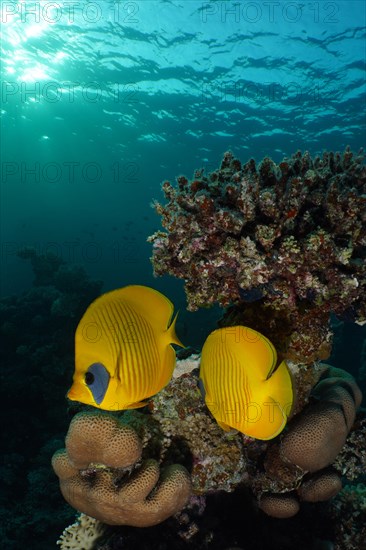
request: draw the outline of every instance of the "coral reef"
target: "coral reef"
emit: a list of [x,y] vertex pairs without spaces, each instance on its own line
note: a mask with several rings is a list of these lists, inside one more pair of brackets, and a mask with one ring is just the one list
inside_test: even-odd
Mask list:
[[365,474],[366,470],[366,417],[361,417],[356,419],[355,424],[339,454],[334,462],[334,466],[340,474],[350,481],[353,481]]
[[309,404],[289,422],[287,432],[268,448],[264,463],[266,475],[255,480],[254,489],[258,495],[260,507],[267,513],[276,517],[289,517],[298,511],[294,501],[299,499],[312,502],[326,500],[339,492],[342,486],[339,474],[335,470],[326,468],[335,461],[345,443],[356,416],[356,410],[362,399],[362,395],[353,377],[344,371],[327,365],[324,369],[322,375],[312,391]]
[[[236,434],[222,432],[205,407],[197,387],[199,356],[187,356],[188,350],[182,350],[174,379],[150,404],[144,411],[128,411],[123,416],[123,423],[136,429],[142,443],[142,460],[155,459],[161,469],[173,463],[182,463],[189,469],[195,494],[184,511],[158,525],[142,529],[126,526],[115,528],[103,528],[103,542],[82,538],[84,544],[102,550],[142,550],[159,549],[226,550],[232,547],[279,550],[309,550],[318,538],[333,541],[337,550],[344,548],[361,548],[365,537],[364,486],[346,487],[330,504],[333,517],[329,519],[329,504],[301,504],[299,513],[285,522],[273,519],[258,511],[250,488],[263,490],[263,463],[269,445]],[[89,303],[101,293],[101,283],[88,280],[84,272],[74,266],[67,266],[50,254],[32,263],[39,270],[35,285],[21,295],[2,298],[0,304],[1,355],[2,371],[1,397],[7,420],[2,427],[2,455],[0,461],[1,494],[0,499],[0,537],[6,550],[17,550],[35,541],[38,550],[52,548],[64,526],[73,522],[75,511],[65,503],[58,488],[58,481],[49,464],[51,455],[63,445],[63,440],[71,415],[77,411],[75,405],[64,415],[59,413],[65,408],[65,393],[70,384],[74,360],[74,332],[79,318]],[[344,445],[332,465],[344,477],[354,481],[365,473],[365,459],[366,419],[359,413]],[[295,381],[297,397],[295,413],[299,415],[309,399],[311,389],[322,375],[322,368],[288,362]],[[85,522],[91,529],[102,527],[97,521],[82,515],[72,534],[62,539],[66,548],[81,548],[78,537]],[[272,480],[266,490],[278,489]],[[300,489],[311,476],[301,478]],[[349,365],[357,374],[357,361]],[[345,336],[350,344],[351,329]],[[33,252],[27,254],[29,258],[38,256]],[[291,495],[291,487],[285,487],[287,494]]]
[[[53,460],[54,469],[59,476],[63,495],[74,507],[109,524],[141,525],[141,500],[143,513],[143,525],[153,524],[144,503],[152,499],[148,494],[155,485],[159,476],[159,468],[171,464],[183,464],[190,473],[190,486],[194,495],[187,506],[188,513],[197,506],[197,497],[206,500],[208,495],[223,492],[234,492],[243,485],[253,490],[263,511],[277,518],[291,517],[299,512],[301,502],[321,502],[331,498],[340,491],[342,486],[338,469],[329,466],[335,461],[353,424],[356,408],[363,397],[352,376],[342,370],[326,365],[319,366],[317,376],[318,380],[308,397],[308,404],[291,419],[284,434],[271,443],[258,441],[237,432],[225,432],[217,424],[205,406],[198,389],[198,373],[199,357],[193,356],[182,360],[181,375],[174,378],[150,403],[144,412],[133,410],[115,414],[90,412],[79,413],[72,420],[66,442],[66,450],[57,451]],[[180,510],[188,500],[187,485],[183,480],[183,499],[168,510],[163,502],[157,503],[156,514],[160,506],[160,521]],[[362,432],[350,436],[349,449],[354,449],[357,440],[361,449]],[[188,532],[194,531],[194,525],[189,521]],[[360,467],[361,457],[353,461]],[[182,465],[180,472],[186,472]]]
[[60,485],[63,496],[73,507],[109,525],[128,525],[140,527],[155,525],[181,510],[189,498],[191,491],[190,477],[184,467],[176,464],[168,466],[160,475],[158,462],[151,459],[138,464],[141,457],[141,444],[136,432],[130,427],[122,424],[118,419],[100,412],[81,412],[73,418],[66,439],[66,449],[61,449],[54,454],[52,461],[53,468],[60,479]]
[[297,361],[310,363],[317,359],[325,359],[329,356],[332,336],[329,326],[330,311],[361,323],[366,320],[365,282],[366,264],[366,170],[363,152],[356,156],[347,148],[343,154],[328,152],[314,159],[308,154],[299,152],[277,164],[267,157],[257,166],[253,158],[244,165],[229,152],[225,154],[220,168],[205,176],[202,170],[196,171],[191,182],[184,176],[178,177],[176,187],[166,180],[163,184],[163,191],[168,202],[165,206],[155,202],[155,208],[166,231],[158,231],[148,239],[153,245],[152,261],[155,275],[169,274],[184,280],[189,310],[210,306],[216,302],[223,306],[232,305],[222,325],[248,325],[267,336],[283,356]]
[[[241,434],[234,435],[221,429],[213,418],[205,405],[198,387],[198,358],[191,363],[192,372],[184,374],[176,378],[154,398],[149,407],[152,420],[157,423],[159,430],[159,442],[155,433],[153,445],[156,449],[158,443],[159,460],[163,460],[170,456],[186,465],[190,469],[193,490],[195,494],[203,495],[213,491],[232,491],[242,480],[245,475],[247,465],[244,455],[244,444],[251,439]],[[184,367],[187,367],[187,360],[184,360]]]
[[[102,489],[110,496],[111,479],[118,479],[113,498],[131,481],[132,487],[143,463],[155,462],[162,469],[171,464],[181,463],[190,471],[192,495],[183,511],[153,527],[146,527],[148,544],[138,530],[128,525],[132,518],[126,518],[126,525],[106,530],[103,544],[94,548],[106,550],[144,550],[149,547],[203,550],[236,547],[258,547],[258,531],[270,533],[279,546],[268,537],[267,546],[261,537],[262,548],[291,549],[295,540],[299,549],[308,549],[321,543],[315,537],[336,541],[335,534],[324,503],[341,489],[340,472],[347,467],[348,457],[353,456],[353,474],[362,473],[364,454],[364,420],[356,421],[341,451],[334,461],[335,446],[330,460],[328,450],[332,443],[334,423],[327,423],[320,442],[312,449],[314,441],[313,430],[306,431],[302,438],[304,453],[312,455],[309,460],[316,460],[315,454],[321,457],[311,473],[282,460],[281,469],[272,476],[265,469],[274,459],[274,450],[303,423],[311,423],[310,409],[326,399],[331,419],[334,405],[347,411],[342,421],[346,426],[362,396],[352,377],[346,372],[327,365],[320,365],[316,368],[291,366],[296,389],[303,387],[299,393],[300,401],[284,435],[271,443],[254,440],[241,434],[221,430],[205,406],[197,386],[200,356],[192,355],[178,362],[176,376],[150,403],[144,410],[132,410],[121,413],[83,413],[75,416],[72,424],[99,414],[106,415],[98,429],[85,423],[73,445],[74,436],[67,436],[66,443],[72,458],[75,451],[81,468],[77,475],[68,458],[66,469],[77,476],[76,484],[84,488],[83,501],[87,498],[99,509],[101,500],[97,490]],[[115,469],[117,462],[111,462],[122,442],[115,439],[111,433],[118,434],[121,427],[133,435],[135,446],[134,456],[125,460],[132,463],[141,448],[141,457],[136,468]],[[267,514],[288,519],[285,536],[280,524],[270,523]],[[338,540],[349,529],[338,516]],[[241,529],[243,515],[250,516],[251,528]],[[264,514],[258,512],[251,491],[255,493]],[[353,402],[353,412],[348,398],[342,391],[346,389]],[[323,467],[323,463],[331,460],[332,466]],[[313,512],[304,505],[314,506],[318,506]],[[223,521],[226,508],[231,512]],[[105,468],[108,463],[114,464],[112,468]],[[306,532],[310,523],[313,529]],[[320,524],[315,528],[316,518]],[[56,462],[61,454],[56,453]],[[337,508],[331,508],[336,515]]]
[[96,541],[100,538],[104,531],[104,525],[97,520],[81,513],[73,524],[67,527],[62,534],[56,544],[60,546],[60,550],[94,550]]
[[364,550],[366,546],[366,485],[361,483],[354,486],[346,486],[336,499],[332,502],[330,515],[335,523],[335,541],[334,550]]

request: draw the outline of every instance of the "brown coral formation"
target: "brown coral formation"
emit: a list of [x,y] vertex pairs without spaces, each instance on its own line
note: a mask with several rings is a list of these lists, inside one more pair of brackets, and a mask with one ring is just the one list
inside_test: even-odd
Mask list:
[[[285,464],[295,465],[306,472],[315,472],[327,466],[333,462],[343,446],[354,421],[357,407],[361,404],[362,395],[352,376],[340,369],[328,366],[324,371],[320,380],[312,392],[313,401],[298,415],[290,422],[288,431],[283,437],[278,445],[279,456]],[[267,470],[271,471],[270,463]]]
[[86,469],[98,458],[98,462],[112,468],[121,468],[130,466],[138,461],[141,457],[142,445],[135,431],[128,426],[122,424],[115,417],[104,414],[89,413],[85,412],[75,416],[71,422],[69,428],[65,441],[68,456],[73,466],[79,469]]
[[76,509],[109,525],[128,525],[140,527],[155,525],[181,510],[189,498],[191,490],[191,484],[189,475],[185,468],[176,464],[169,466],[161,473],[157,462],[151,459],[143,461],[138,467],[136,463],[141,457],[141,442],[132,428],[123,425],[118,418],[102,413],[86,412],[75,415],[66,438],[66,449],[62,449],[55,453],[52,460],[53,467],[60,480],[61,491],[65,499]]
[[262,496],[260,503],[260,507],[267,515],[278,518],[283,519],[291,517],[295,515],[299,511],[300,507],[299,502],[295,494],[290,493],[282,494],[275,494],[267,493]]
[[315,502],[319,502],[328,500],[337,495],[342,488],[342,484],[340,476],[333,469],[328,469],[317,473],[304,479],[297,490],[283,493],[274,493],[266,492],[262,494],[259,500],[259,506],[261,510],[270,516],[282,519],[291,517],[298,513],[300,509],[300,501]]
[[[66,447],[54,455],[53,462],[65,498],[73,507],[108,524],[148,526],[162,521],[182,509],[192,489],[193,496],[184,514],[188,516],[199,501],[203,511],[206,496],[212,493],[233,491],[243,485],[250,486],[258,498],[259,506],[266,514],[279,518],[291,517],[297,513],[303,501],[316,502],[327,500],[336,494],[341,488],[340,476],[349,465],[352,475],[363,471],[365,458],[364,447],[366,422],[357,420],[333,467],[322,468],[310,473],[290,462],[282,453],[282,443],[298,425],[294,421],[304,415],[309,423],[309,409],[325,399],[343,410],[340,389],[347,391],[342,422],[347,428],[351,413],[350,398],[353,404],[353,413],[361,398],[360,390],[352,377],[344,371],[325,365],[317,367],[316,379],[319,379],[312,391],[309,404],[289,423],[286,433],[271,444],[247,438],[241,434],[222,431],[206,408],[197,388],[199,357],[195,356],[184,370],[184,374],[176,378],[150,402],[148,413],[135,410],[125,412],[122,417],[100,412],[87,412],[76,415],[72,421],[66,440]],[[312,429],[304,432],[300,444],[304,454],[327,455],[328,451],[317,443],[314,450]],[[333,426],[326,424],[322,445],[327,446],[332,438]],[[191,481],[184,467],[173,464],[160,474],[160,463],[185,463],[191,474]],[[298,376],[307,376],[310,367],[299,370]],[[312,382],[306,377],[306,387]],[[267,471],[263,472],[263,459]]]
[[[312,391],[310,403],[289,422],[287,432],[268,449],[265,460],[265,469],[268,477],[274,480],[272,487],[276,487],[281,494],[265,491],[260,497],[260,507],[267,513],[276,517],[283,517],[282,507],[286,504],[281,501],[287,497],[287,491],[295,489],[299,499],[313,502],[327,500],[339,492],[342,486],[339,474],[334,469],[326,468],[334,462],[345,443],[349,432],[355,420],[356,408],[360,405],[362,398],[361,392],[352,376],[344,371],[330,366],[325,366],[319,381]],[[267,502],[279,502],[278,515],[275,506]],[[295,493],[291,493],[291,499],[296,498]]]
[[301,500],[312,502],[317,502],[329,500],[337,494],[342,488],[342,483],[339,475],[334,469],[328,469],[317,473],[305,479],[298,490],[298,494]]
[[202,170],[195,173],[192,181],[180,175],[176,187],[164,181],[163,190],[168,203],[155,205],[165,231],[159,231],[149,238],[153,245],[153,266],[156,275],[168,274],[184,279],[189,309],[193,310],[216,302],[223,306],[235,304],[225,324],[244,324],[264,333],[287,358],[307,362],[328,357],[331,343],[331,332],[328,325],[329,313],[346,314],[358,322],[366,319],[365,283],[366,263],[366,171],[363,152],[356,156],[347,148],[344,154],[324,153],[322,158],[299,152],[277,164],[267,157],[257,166],[253,159],[243,165],[230,152],[225,154],[220,168],[206,176]]
[[226,432],[220,428],[205,405],[198,387],[198,375],[187,373],[175,379],[155,397],[150,407],[152,416],[158,423],[163,436],[163,442],[161,452],[162,458],[181,442],[188,448],[191,459],[191,476],[193,493],[201,495],[214,491],[233,491],[242,480],[246,470],[246,461],[244,457],[245,436]]

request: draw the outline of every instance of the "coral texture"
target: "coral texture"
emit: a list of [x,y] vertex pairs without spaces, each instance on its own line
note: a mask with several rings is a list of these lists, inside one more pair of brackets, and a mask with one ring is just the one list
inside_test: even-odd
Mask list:
[[[157,421],[159,426],[160,438],[159,461],[172,454],[179,457],[179,461],[187,462],[190,468],[192,483],[192,488],[195,494],[206,494],[212,491],[232,491],[242,480],[246,470],[246,461],[244,457],[244,442],[251,440],[242,434],[234,434],[221,429],[205,405],[198,387],[198,372],[186,373],[175,379],[156,396],[150,406],[152,420]],[[196,362],[192,361],[192,367],[197,366]],[[183,366],[187,366],[186,359]]]
[[84,412],[75,416],[71,423],[66,439],[66,449],[61,449],[54,454],[52,461],[53,468],[60,479],[61,492],[66,500],[76,509],[109,525],[128,525],[140,527],[155,525],[181,510],[190,496],[191,486],[189,474],[184,467],[176,464],[170,465],[160,474],[158,462],[151,459],[143,461],[140,465],[136,464],[141,457],[141,444],[137,435],[132,428],[124,425],[117,418],[104,413]]
[[76,522],[66,528],[59,539],[56,544],[60,546],[60,550],[91,550],[95,547],[95,543],[102,534],[105,527],[97,520],[82,513],[78,517]]
[[341,451],[334,462],[334,467],[344,476],[350,481],[354,481],[360,476],[364,475],[366,471],[366,452],[365,448],[366,436],[366,418],[356,419],[354,426]]
[[298,512],[300,508],[299,501],[293,493],[277,494],[265,493],[260,500],[260,507],[267,515],[282,519],[287,518],[294,516]]
[[363,152],[356,156],[347,148],[344,154],[324,153],[322,158],[299,152],[277,164],[267,157],[257,166],[253,159],[243,165],[229,152],[225,154],[220,168],[206,176],[202,170],[196,172],[192,181],[183,176],[178,177],[176,187],[166,180],[163,184],[163,191],[168,202],[165,206],[155,202],[156,211],[161,217],[165,231],[158,231],[148,239],[153,245],[153,267],[156,275],[170,274],[184,280],[189,309],[194,310],[218,302],[221,306],[235,305],[226,324],[244,324],[264,333],[287,358],[309,362],[329,357],[331,342],[331,332],[328,325],[330,311],[362,323],[366,318],[365,282],[366,264],[366,171]]
[[[296,490],[298,499],[313,502],[327,500],[339,492],[342,486],[339,474],[335,470],[326,468],[335,461],[343,446],[355,420],[356,408],[361,404],[362,394],[353,377],[345,371],[326,365],[321,378],[312,391],[309,404],[288,423],[288,431],[269,447],[264,462],[267,478],[262,479],[262,491],[267,482],[267,488],[259,496],[260,507],[267,513],[276,517],[283,517],[283,507],[290,518],[290,507],[285,505],[297,497],[293,492],[289,501],[287,495],[289,491]],[[271,504],[275,501],[280,503],[278,510]],[[256,488],[257,492],[261,493],[260,484]],[[275,487],[282,494],[276,494]],[[268,478],[273,480],[272,486]]]
[[336,537],[334,550],[364,550],[366,538],[366,485],[362,484],[354,486],[346,486],[343,490],[333,502],[331,515],[335,525]]
[[[129,527],[136,503],[129,503],[127,517],[119,499],[136,489],[135,480],[142,471],[141,489],[144,494],[151,474],[164,464],[181,463],[190,471],[192,495],[185,508],[174,518],[167,519],[166,530],[177,534],[172,547],[185,548],[182,539],[192,541],[192,548],[204,549],[208,539],[200,545],[193,542],[223,531],[222,523],[214,528],[204,514],[205,506],[211,507],[213,502],[225,508],[225,499],[232,499],[239,514],[254,514],[253,521],[265,522],[265,514],[258,514],[250,490],[255,492],[260,507],[266,514],[283,518],[295,515],[304,501],[317,502],[330,499],[341,488],[340,473],[352,463],[352,475],[362,473],[364,454],[364,421],[356,421],[344,446],[332,465],[309,473],[296,465],[284,460],[278,449],[282,441],[296,430],[302,416],[309,422],[308,411],[322,399],[322,387],[331,405],[331,398],[339,400],[338,390],[348,388],[345,409],[350,414],[349,395],[353,404],[353,411],[362,396],[354,380],[346,371],[321,364],[314,368],[291,365],[296,392],[300,397],[300,407],[296,409],[296,415],[289,423],[283,436],[270,443],[251,439],[237,432],[226,432],[219,427],[205,406],[197,386],[198,378],[199,356],[194,355],[178,362],[178,375],[156,396],[144,410],[130,410],[117,415],[104,413],[103,421],[95,427],[88,420],[90,413],[83,413],[74,418],[65,444],[71,449],[68,457],[61,451],[62,468],[66,471],[60,484],[76,482],[76,493],[82,488],[83,505],[94,506],[93,514],[117,514],[124,519],[123,528],[106,531],[114,542],[102,548],[143,548],[138,530],[131,531]],[[334,426],[331,422],[325,424],[325,432],[315,449],[310,449],[314,439],[311,429],[302,434],[302,445],[310,454],[324,456],[332,439]],[[119,432],[127,434],[128,447],[135,456],[140,454],[137,465],[127,466],[135,459],[130,458]],[[125,468],[107,467],[119,452],[123,450]],[[83,467],[89,461],[88,468],[77,471],[71,459]],[[158,540],[159,526],[148,534]],[[72,451],[75,430],[76,458]],[[81,507],[74,498],[70,503],[77,508]],[[349,417],[344,416],[342,422],[347,426]],[[309,386],[317,380],[311,392]],[[104,452],[102,465],[99,455]],[[117,483],[111,491],[113,479]],[[337,403],[337,407],[342,409],[342,403]]]
[[338,494],[342,487],[341,477],[332,469],[318,472],[317,474],[311,476],[307,479],[304,480],[298,491],[300,499],[305,501],[312,502],[326,501]]

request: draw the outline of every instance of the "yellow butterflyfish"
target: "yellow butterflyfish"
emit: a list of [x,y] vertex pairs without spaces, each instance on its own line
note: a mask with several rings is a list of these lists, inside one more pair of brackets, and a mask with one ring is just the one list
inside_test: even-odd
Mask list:
[[220,328],[212,332],[206,340],[202,350],[200,370],[200,387],[207,406],[217,422],[225,430],[235,429],[251,437],[263,440],[271,439],[278,435],[284,428],[293,403],[293,392],[291,376],[284,360],[277,367],[277,353],[272,343],[264,336],[251,328],[243,326]]
[[176,316],[170,324],[174,308],[169,299],[159,292],[151,288],[137,285],[131,285],[104,294],[95,300],[88,308],[80,321],[75,334],[75,369],[72,386],[67,394],[68,398],[105,410],[121,410],[141,407],[146,404],[145,400],[160,391],[171,379],[176,360],[175,351],[171,344],[184,347],[176,335],[175,330]]

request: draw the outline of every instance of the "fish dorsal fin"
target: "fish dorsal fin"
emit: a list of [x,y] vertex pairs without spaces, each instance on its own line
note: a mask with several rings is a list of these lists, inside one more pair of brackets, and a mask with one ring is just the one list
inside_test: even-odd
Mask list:
[[277,363],[277,353],[272,343],[263,335],[255,330],[245,326],[238,325],[224,329],[218,329],[217,334],[222,333],[221,338],[221,342],[225,342],[226,346],[246,370],[246,374],[252,383],[256,381],[265,380],[269,378],[274,371]]
[[126,301],[138,313],[150,322],[154,329],[161,333],[167,332],[167,336],[169,336],[169,343],[174,343],[184,347],[176,336],[175,331],[176,316],[170,325],[174,310],[174,307],[171,301],[157,290],[141,285],[130,285],[115,291],[115,297]]

